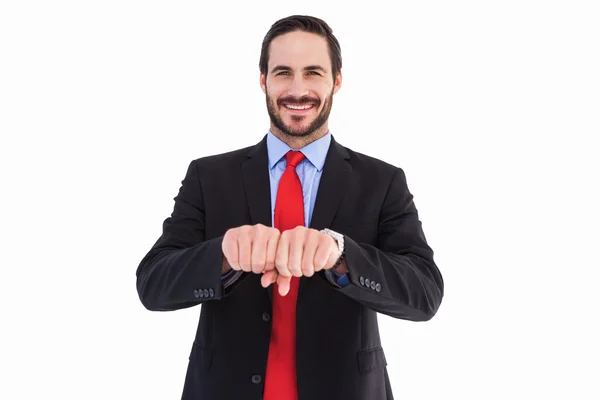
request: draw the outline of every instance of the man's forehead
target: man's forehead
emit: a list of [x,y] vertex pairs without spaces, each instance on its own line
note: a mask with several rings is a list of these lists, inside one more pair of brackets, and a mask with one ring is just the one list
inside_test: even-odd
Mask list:
[[292,32],[277,37],[271,42],[269,58],[270,70],[276,65],[284,65],[294,69],[301,69],[312,65],[313,66],[317,65],[325,68],[330,61],[327,43],[325,39],[319,35],[305,32]]

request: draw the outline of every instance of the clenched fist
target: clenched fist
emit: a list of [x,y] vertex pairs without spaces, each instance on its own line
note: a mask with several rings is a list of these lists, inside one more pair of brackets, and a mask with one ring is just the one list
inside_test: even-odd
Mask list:
[[317,230],[300,226],[282,233],[277,229],[258,224],[251,226],[247,225],[227,230],[223,240],[223,253],[232,269],[262,274],[261,283],[263,287],[268,287],[271,283],[277,282],[280,295],[284,296],[288,293],[292,276],[298,277],[305,276],[309,277],[320,270],[332,268],[340,254],[335,240],[330,236]]
[[241,270],[247,272],[262,273],[275,268],[275,260],[280,234],[280,230],[260,224],[255,225],[246,225],[239,227],[230,229],[225,233],[222,244],[222,251],[232,270]]

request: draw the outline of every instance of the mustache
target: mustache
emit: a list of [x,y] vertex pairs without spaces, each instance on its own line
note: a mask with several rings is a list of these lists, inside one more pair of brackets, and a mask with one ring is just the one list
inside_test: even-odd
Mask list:
[[303,96],[299,98],[288,96],[289,97],[285,97],[278,99],[277,104],[280,106],[284,104],[302,105],[309,104],[314,104],[319,107],[321,101],[317,98],[307,96]]

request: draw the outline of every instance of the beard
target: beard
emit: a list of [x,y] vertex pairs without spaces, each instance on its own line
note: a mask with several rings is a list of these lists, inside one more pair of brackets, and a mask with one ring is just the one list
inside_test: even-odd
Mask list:
[[[321,104],[320,100],[316,98],[305,96],[298,98],[288,97],[282,98],[276,101],[269,96],[267,90],[266,98],[267,108],[271,123],[285,135],[297,138],[309,136],[315,132],[324,125],[327,121],[331,112],[333,96],[333,90],[325,100],[323,108],[312,122],[307,125],[302,125],[290,126],[285,123],[281,117],[278,108],[283,106],[284,103],[289,103],[297,105],[310,104],[314,104],[314,107],[318,109]],[[305,116],[292,116],[292,121],[299,122],[308,118]]]

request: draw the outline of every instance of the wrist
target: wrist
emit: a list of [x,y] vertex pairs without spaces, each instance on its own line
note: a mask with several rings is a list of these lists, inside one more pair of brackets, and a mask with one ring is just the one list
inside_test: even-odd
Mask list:
[[332,269],[332,271],[339,275],[343,275],[347,273],[348,273],[347,264],[346,265],[346,260],[347,259],[343,258],[342,259],[338,266],[334,266]]
[[342,275],[347,272],[347,267],[345,261],[345,254],[344,235],[327,228],[320,231],[332,237],[338,248],[339,255],[336,261],[332,267],[332,271],[338,274]]

